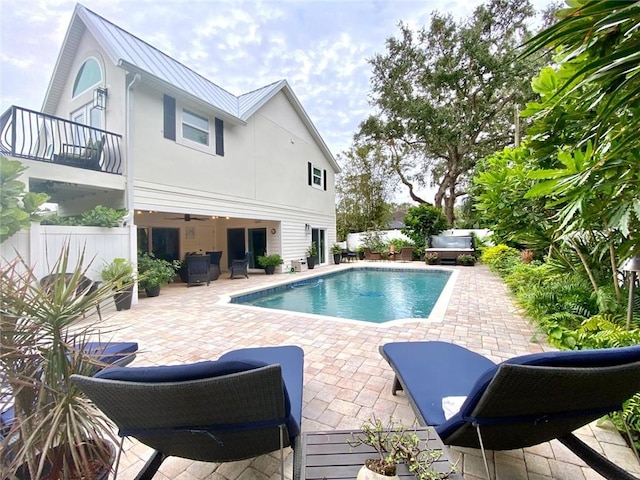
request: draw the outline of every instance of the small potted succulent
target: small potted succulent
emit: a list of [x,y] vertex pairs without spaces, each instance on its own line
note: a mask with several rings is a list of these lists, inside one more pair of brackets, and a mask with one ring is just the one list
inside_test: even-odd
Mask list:
[[173,281],[176,274],[176,270],[180,267],[180,262],[176,260],[172,262],[155,257],[154,253],[138,252],[138,279],[139,287],[145,289],[147,297],[154,297],[159,295],[161,287]]
[[377,454],[377,458],[367,459],[358,473],[356,480],[380,480],[399,479],[396,471],[398,464],[402,463],[406,464],[408,471],[414,474],[417,479],[428,479],[439,480],[449,478],[456,469],[452,467],[448,472],[440,472],[436,471],[433,464],[442,456],[442,451],[429,448],[424,441],[420,439],[415,430],[411,430],[390,418],[388,423],[384,424],[374,416],[373,418],[365,421],[360,432],[354,433],[348,443],[353,449],[363,445],[373,448]]
[[132,293],[135,280],[133,275],[134,269],[133,265],[124,258],[119,257],[114,259],[111,263],[106,263],[101,272],[101,276],[102,280],[112,285],[115,291],[114,296],[115,305],[118,311],[130,309],[132,301]]
[[426,252],[425,255],[425,263],[430,265],[434,265],[438,264],[439,260],[439,257],[437,253],[433,252]]
[[457,257],[457,263],[464,266],[471,266],[475,265],[476,261],[476,260],[475,256],[467,254],[462,254]]
[[284,262],[279,254],[270,254],[272,255],[261,256],[257,256],[257,263],[265,269],[265,274],[270,275],[274,274],[276,266],[282,265]]
[[317,261],[317,256],[318,254],[316,242],[312,242],[307,250],[306,254],[307,258],[307,265],[308,269],[313,269]]
[[335,243],[331,248],[331,251],[333,255],[334,263],[336,265],[341,263],[342,252],[342,248],[339,244]]

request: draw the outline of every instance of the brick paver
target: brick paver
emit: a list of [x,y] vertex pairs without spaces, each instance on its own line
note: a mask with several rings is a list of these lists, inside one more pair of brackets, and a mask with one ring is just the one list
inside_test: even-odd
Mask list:
[[[208,286],[187,287],[183,284],[173,284],[163,288],[159,298],[143,298],[129,311],[116,312],[107,305],[103,309],[110,313],[106,325],[115,329],[113,336],[115,340],[133,340],[139,342],[140,351],[134,365],[178,364],[213,359],[230,350],[246,347],[293,344],[301,346],[305,353],[305,369],[302,430],[306,431],[356,428],[373,414],[380,417],[393,417],[409,425],[416,419],[403,394],[391,395],[392,371],[378,353],[378,346],[391,341],[438,340],[460,344],[499,362],[517,355],[550,350],[512,301],[503,282],[484,266],[454,267],[456,280],[448,302],[435,317],[422,321],[413,321],[387,326],[228,304],[228,296],[273,284],[302,278],[350,266],[344,265],[319,267],[309,272],[269,276],[256,274],[247,279],[229,280],[225,274]],[[499,479],[558,480],[567,478],[593,480],[601,477],[585,466],[583,462],[557,442],[509,452],[489,452],[492,473]],[[279,479],[279,463],[277,453],[254,459],[218,465],[172,458],[166,459],[155,479],[199,479],[216,480]],[[628,470],[640,474],[638,462],[615,430],[590,425],[580,430],[580,435]],[[124,480],[133,478],[150,454],[150,450],[134,440],[126,440],[118,478]],[[485,471],[480,452],[472,449],[452,448],[451,455],[467,480],[485,478]],[[403,268],[430,268],[419,262],[399,264]],[[284,473],[291,479],[292,458],[289,452]]]

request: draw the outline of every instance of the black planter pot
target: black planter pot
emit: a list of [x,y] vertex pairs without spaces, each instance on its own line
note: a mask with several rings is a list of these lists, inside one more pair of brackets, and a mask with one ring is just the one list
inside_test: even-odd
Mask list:
[[147,297],[155,297],[159,296],[160,291],[161,287],[159,286],[155,286],[153,287],[145,288],[145,292]]
[[133,292],[133,285],[127,289],[114,294],[114,299],[117,311],[126,310],[131,308]]
[[265,271],[265,274],[269,275],[273,275],[275,271],[275,265],[268,265],[264,267]]
[[314,269],[315,263],[315,257],[307,257],[307,265],[308,269]]
[[342,255],[341,253],[335,253],[333,254],[334,264],[336,264],[336,265],[341,263],[341,259]]
[[364,260],[365,255],[363,251],[359,251],[358,254],[359,261],[360,260]]

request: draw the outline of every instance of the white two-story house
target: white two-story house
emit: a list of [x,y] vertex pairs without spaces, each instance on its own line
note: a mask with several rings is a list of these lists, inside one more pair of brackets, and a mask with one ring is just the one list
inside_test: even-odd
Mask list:
[[24,178],[31,191],[45,191],[58,204],[61,214],[78,214],[98,205],[129,209],[129,222],[133,222],[131,245],[168,259],[181,259],[188,252],[223,251],[222,269],[250,250],[252,268],[258,255],[280,253],[285,260],[284,268],[304,256],[311,242],[317,243],[320,263],[327,263],[329,246],[336,241],[334,180],[339,166],[285,79],[238,96],[230,93],[154,47],[80,5],[76,5],[40,113],[13,106],[1,118],[0,154],[20,159],[28,168]]

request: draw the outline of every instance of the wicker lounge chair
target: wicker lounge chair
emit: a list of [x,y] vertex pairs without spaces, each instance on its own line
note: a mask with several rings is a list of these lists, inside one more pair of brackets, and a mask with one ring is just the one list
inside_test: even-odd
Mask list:
[[365,257],[365,260],[373,260],[377,261],[378,260],[382,260],[382,257],[381,252],[372,252],[370,248],[366,247],[363,249]]
[[[421,424],[434,426],[445,444],[491,450],[508,450],[535,445],[556,438],[607,479],[636,479],[593,450],[571,433],[575,430],[612,411],[620,409],[622,403],[640,390],[640,346],[595,350],[551,352],[516,357],[497,365],[485,357],[457,345],[441,342],[398,342],[384,345],[379,350],[396,374],[392,394],[399,389],[404,390]],[[446,406],[453,406],[450,417],[445,416]]]
[[244,259],[239,259],[233,260],[230,269],[230,278],[234,278],[238,276],[243,276],[248,279],[248,268],[250,256],[250,252],[246,252]]
[[117,426],[121,437],[132,436],[156,451],[136,478],[151,479],[167,456],[174,456],[209,462],[225,462],[245,459],[279,450],[283,478],[284,459],[283,448],[291,445],[294,449],[294,479],[298,474],[298,447],[302,412],[303,350],[295,346],[278,346],[236,350],[223,355],[219,360],[183,365],[131,368],[114,368],[102,371],[94,377],[72,376],[73,380]]

